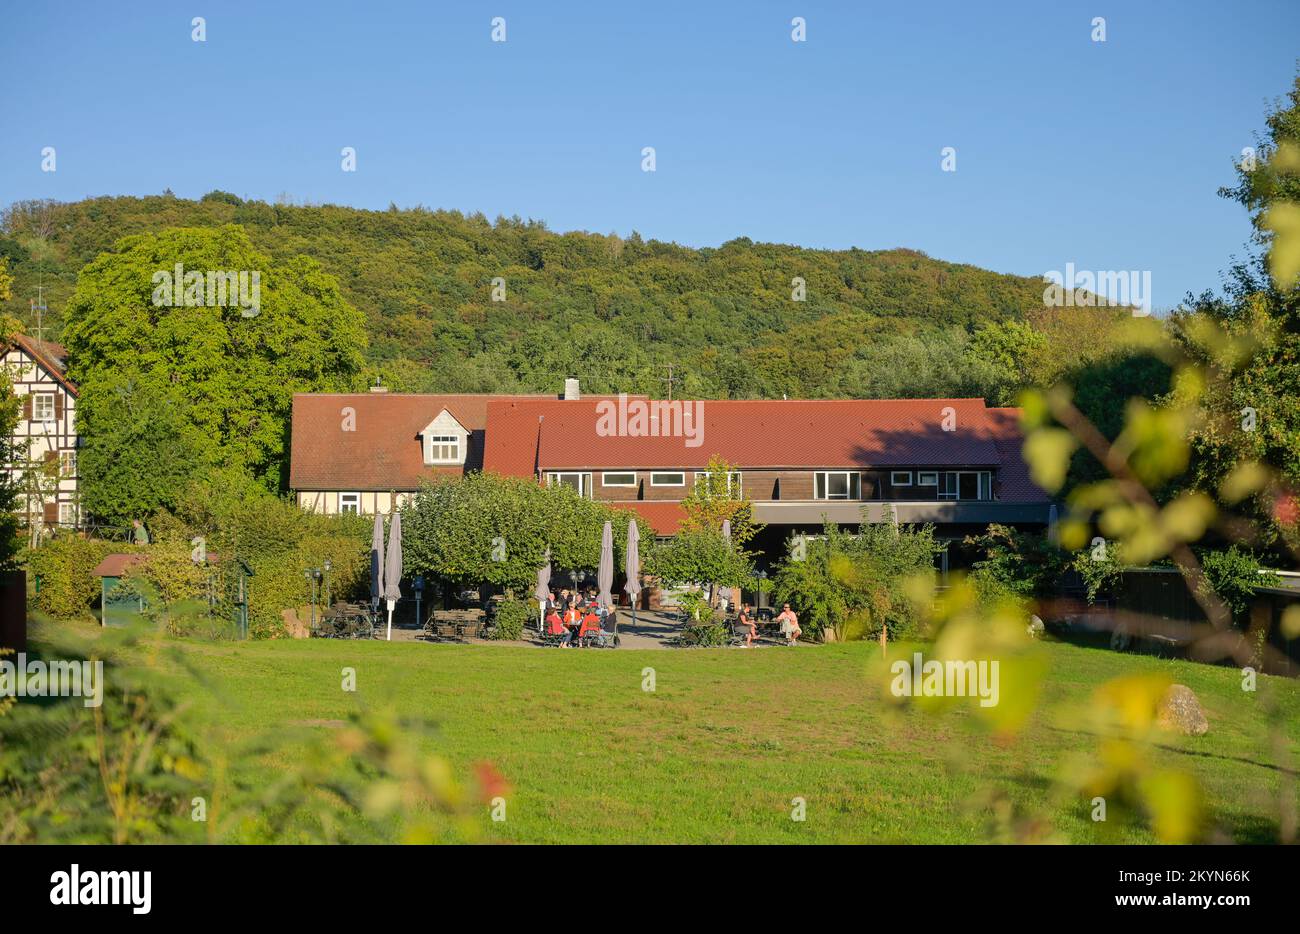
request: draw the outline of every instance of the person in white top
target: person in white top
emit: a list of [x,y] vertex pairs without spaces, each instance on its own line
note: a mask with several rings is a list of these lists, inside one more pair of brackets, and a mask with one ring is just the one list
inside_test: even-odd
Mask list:
[[801,629],[796,615],[788,603],[784,603],[782,612],[777,616],[776,620],[780,625],[780,630],[787,640],[787,645],[794,645],[801,635]]

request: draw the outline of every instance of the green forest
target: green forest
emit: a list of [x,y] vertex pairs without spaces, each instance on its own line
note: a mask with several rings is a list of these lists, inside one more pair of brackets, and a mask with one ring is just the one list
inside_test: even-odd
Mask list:
[[44,287],[46,337],[59,339],[80,271],[124,237],[176,228],[242,227],[254,247],[277,263],[307,255],[336,278],[343,297],[366,317],[366,378],[404,391],[557,391],[564,376],[579,376],[590,390],[664,393],[668,363],[673,365],[675,392],[704,398],[895,397],[926,395],[996,395],[1005,378],[996,351],[975,362],[972,342],[988,324],[1023,321],[1042,310],[1044,283],[1037,277],[1012,276],[937,260],[913,250],[816,250],[737,239],[716,248],[697,249],[631,236],[552,232],[543,222],[417,208],[370,211],[340,206],[273,205],[214,190],[197,202],[171,196],[97,198],[74,203],[27,201],[11,204],[0,221],[0,250],[16,280],[5,309],[32,328],[29,301]]

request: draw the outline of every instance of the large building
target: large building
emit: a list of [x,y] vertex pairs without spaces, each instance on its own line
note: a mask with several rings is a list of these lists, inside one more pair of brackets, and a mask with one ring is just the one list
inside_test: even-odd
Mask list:
[[940,536],[952,542],[995,522],[1023,527],[1044,526],[1049,520],[1051,499],[1031,481],[1023,459],[1017,409],[987,407],[982,399],[725,401],[662,402],[639,397],[581,397],[571,383],[563,397],[368,393],[344,395],[301,394],[294,397],[290,485],[302,507],[325,512],[386,512],[434,476],[481,470],[571,485],[579,494],[633,510],[656,535],[673,535],[683,514],[680,504],[716,455],[735,468],[731,479],[754,504],[754,519],[769,526],[759,548],[770,553],[793,531],[819,532],[825,520],[852,527],[862,522],[934,523]]
[[78,439],[76,424],[77,387],[65,376],[66,352],[61,345],[20,335],[2,348],[4,367],[23,406],[13,439],[16,443],[17,462],[2,466],[20,481],[19,509],[25,513],[27,523],[50,529],[57,527],[76,528],[80,523],[77,461]]

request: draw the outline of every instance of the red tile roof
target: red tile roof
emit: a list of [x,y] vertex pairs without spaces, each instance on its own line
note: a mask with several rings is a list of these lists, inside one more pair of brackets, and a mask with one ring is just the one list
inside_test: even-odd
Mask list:
[[61,344],[47,341],[39,341],[27,335],[15,335],[14,343],[37,362],[49,375],[74,397],[78,394],[77,386],[66,377],[67,350]]
[[995,407],[987,409],[987,416],[995,436],[995,442],[1001,456],[1002,468],[998,474],[999,488],[998,493],[1000,500],[1015,502],[1050,502],[1050,496],[1033,482],[1022,454],[1024,439],[1020,424],[1021,412],[1019,408]]
[[632,510],[637,513],[638,524],[643,532],[647,525],[658,536],[671,536],[676,534],[686,513],[678,502],[669,502],[635,501],[636,502],[608,502],[604,504],[615,508]]
[[[1016,409],[986,408],[982,399],[713,401],[698,403],[703,432],[679,431],[677,436],[635,436],[618,430],[620,405],[625,415],[650,401],[642,397],[561,400],[547,396],[363,394],[295,396],[290,486],[297,490],[409,490],[436,473],[460,473],[460,468],[425,468],[417,434],[445,408],[472,433],[467,468],[528,477],[549,470],[702,468],[714,454],[743,469],[918,466],[933,467],[1000,467],[1000,497],[1006,501],[1045,502],[1049,498],[1031,482],[1020,454],[1022,441]],[[675,504],[651,504],[637,503],[659,535],[674,532],[681,515]],[[356,411],[356,432],[340,431],[345,405]],[[661,416],[677,418],[681,408]]]
[[[742,468],[805,468],[859,466],[996,466],[1003,460],[982,399],[713,401],[683,403],[700,414],[700,432],[676,410],[649,424],[657,435],[635,436],[617,426],[630,424],[627,413],[619,420],[616,401],[585,399],[576,401],[538,400],[491,405],[484,468],[504,473],[527,474],[535,469],[702,468],[715,454]],[[943,427],[949,409],[955,421],[950,432]],[[671,432],[670,421],[682,427],[674,436],[655,436]],[[628,400],[626,412],[631,414],[642,400]]]
[[[495,397],[478,394],[436,395],[367,392],[355,394],[295,394],[293,400],[290,487],[295,490],[385,491],[418,489],[421,481],[440,474],[455,475],[482,467],[482,449],[489,400]],[[445,409],[470,433],[465,467],[431,467],[424,465],[419,433]],[[354,430],[344,431],[345,408],[355,413]]]
[[145,560],[146,555],[139,553],[113,553],[105,556],[92,572],[92,576],[99,577],[122,577],[127,569]]

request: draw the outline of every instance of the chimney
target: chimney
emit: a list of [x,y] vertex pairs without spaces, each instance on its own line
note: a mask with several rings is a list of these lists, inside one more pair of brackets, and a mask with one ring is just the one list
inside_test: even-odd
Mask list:
[[580,400],[579,380],[576,378],[566,378],[564,384],[563,400]]

